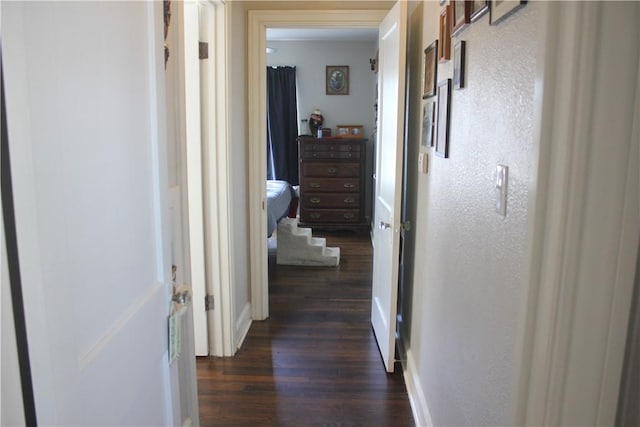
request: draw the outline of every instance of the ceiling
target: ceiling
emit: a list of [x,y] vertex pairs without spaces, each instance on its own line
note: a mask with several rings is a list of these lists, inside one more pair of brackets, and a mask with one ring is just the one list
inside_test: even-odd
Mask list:
[[334,28],[314,29],[306,28],[302,29],[278,28],[268,28],[266,32],[266,37],[267,41],[375,41],[378,37],[378,28],[338,29]]

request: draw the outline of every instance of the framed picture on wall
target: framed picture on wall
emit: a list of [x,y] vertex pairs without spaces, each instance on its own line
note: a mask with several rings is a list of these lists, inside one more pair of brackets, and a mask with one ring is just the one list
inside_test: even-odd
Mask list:
[[343,65],[331,65],[326,67],[326,95],[349,95],[349,66]]
[[479,20],[489,9],[489,2],[486,0],[472,0],[471,3],[471,22],[475,22]]
[[490,0],[490,25],[496,25],[525,5],[528,2],[525,0]]
[[442,9],[441,14],[439,20],[439,34],[438,57],[438,62],[447,62],[450,58],[451,31],[450,30],[450,15],[451,5],[447,5]]
[[453,0],[451,3],[451,35],[454,36],[464,29],[471,21],[471,1],[467,0]]
[[438,85],[437,104],[437,128],[435,152],[441,157],[448,158],[449,154],[450,105],[451,89],[451,79],[442,80]]
[[423,148],[428,148],[434,146],[434,138],[433,138],[435,122],[435,100],[433,100],[428,102],[423,105],[423,115],[422,138],[422,144],[421,144]]
[[425,54],[424,88],[423,91],[423,99],[434,96],[436,92],[437,70],[438,58],[437,60],[438,50],[438,40],[435,40],[432,44],[427,47],[424,52]]
[[461,40],[462,41],[458,41],[454,47],[454,58],[453,81],[453,85],[455,89],[460,89],[465,87],[466,59],[466,42]]

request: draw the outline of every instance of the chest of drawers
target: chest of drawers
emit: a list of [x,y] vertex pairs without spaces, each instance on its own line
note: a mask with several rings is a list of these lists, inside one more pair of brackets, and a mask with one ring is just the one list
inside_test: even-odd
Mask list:
[[351,229],[358,230],[369,229],[365,219],[364,205],[366,144],[366,139],[347,139],[333,138],[319,139],[307,137],[298,138],[299,148],[300,208],[300,224],[308,226],[329,229]]

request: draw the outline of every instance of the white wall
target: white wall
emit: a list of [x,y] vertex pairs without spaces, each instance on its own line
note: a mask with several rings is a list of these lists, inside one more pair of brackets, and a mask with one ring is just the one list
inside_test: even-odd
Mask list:
[[[374,124],[375,74],[370,70],[369,59],[375,57],[377,41],[342,41],[338,42],[322,41],[267,41],[268,46],[277,48],[276,52],[266,56],[267,66],[295,66],[298,89],[299,120],[308,119],[314,109],[319,107],[324,117],[323,127],[331,127],[334,135],[338,124],[359,124],[365,127],[365,135],[370,138]],[[350,73],[349,95],[326,95],[325,82],[325,69],[326,65],[348,65]]]
[[[536,166],[532,132],[534,87],[539,20],[537,3],[532,2],[499,26],[490,26],[488,14],[466,29],[458,38],[467,41],[467,88],[452,91],[450,147],[448,159],[435,156],[433,149],[427,149],[431,158],[429,175],[418,175],[417,186],[409,195],[416,207],[413,283],[409,312],[410,334],[405,341],[421,389],[428,404],[434,425],[507,425],[511,423],[516,399],[518,345],[522,323],[521,315],[525,284],[523,274],[526,261],[528,185]],[[509,196],[506,218],[494,212],[494,171],[497,164],[509,165]],[[438,19],[441,8],[437,2],[425,2],[421,51],[438,38]],[[452,77],[453,61],[438,66],[438,81]],[[423,64],[425,54],[414,54],[410,60]],[[414,132],[410,144],[420,145],[419,133]],[[420,118],[413,114],[411,127],[415,129]],[[412,98],[422,93],[421,88],[411,89]]]

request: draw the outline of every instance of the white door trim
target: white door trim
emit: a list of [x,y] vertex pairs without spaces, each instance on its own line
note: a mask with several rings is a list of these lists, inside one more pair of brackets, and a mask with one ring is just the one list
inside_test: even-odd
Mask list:
[[209,354],[215,356],[233,356],[236,351],[235,314],[232,285],[234,281],[233,264],[233,243],[230,233],[231,208],[229,172],[230,168],[228,130],[229,126],[227,113],[229,104],[228,83],[228,51],[227,47],[228,9],[224,2],[217,0],[209,0],[202,9],[206,15],[203,19],[209,22],[204,30],[212,41],[209,46],[209,67],[210,73],[207,77],[208,87],[202,90],[203,103],[207,104],[209,120],[215,124],[204,138],[202,147],[203,165],[206,271],[207,294],[214,296],[214,309],[208,312]]
[[[543,40],[536,82],[536,121],[540,126],[534,139],[538,142],[539,162],[538,175],[531,184],[530,265],[526,277],[530,279],[522,346],[519,393],[515,425],[610,425],[614,424],[638,244],[640,216],[639,210],[638,97],[638,60],[636,54],[639,44],[637,26],[640,10],[637,5],[582,2],[570,3],[541,3]],[[635,34],[621,35],[628,28],[635,28]],[[603,205],[609,210],[603,214]]]
[[249,197],[251,309],[251,315],[253,320],[264,320],[269,316],[268,297],[268,284],[266,228],[266,190],[265,186],[266,166],[266,28],[377,28],[388,11],[384,10],[249,10],[248,15],[248,64],[249,156]]

